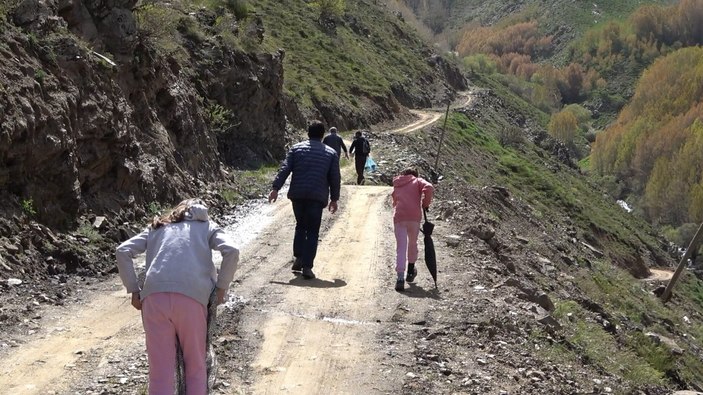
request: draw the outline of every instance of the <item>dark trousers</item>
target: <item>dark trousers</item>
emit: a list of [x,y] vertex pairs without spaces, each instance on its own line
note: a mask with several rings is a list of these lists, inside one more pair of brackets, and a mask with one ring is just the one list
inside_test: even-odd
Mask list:
[[293,246],[294,256],[301,259],[303,268],[312,268],[317,249],[319,232],[322,214],[325,204],[319,201],[303,199],[293,199],[292,204],[296,222],[295,232]]
[[364,171],[367,158],[368,155],[355,154],[355,166],[357,174],[357,184],[362,184],[362,183],[364,179]]

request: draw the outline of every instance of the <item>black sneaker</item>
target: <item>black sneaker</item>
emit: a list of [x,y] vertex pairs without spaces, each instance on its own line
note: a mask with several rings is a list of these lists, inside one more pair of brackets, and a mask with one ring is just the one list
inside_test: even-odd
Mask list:
[[315,274],[313,272],[311,268],[303,268],[302,270],[302,274],[303,278],[308,279],[313,279],[315,278]]
[[404,280],[400,279],[399,279],[396,281],[395,290],[399,292],[403,292],[405,287],[404,288],[405,284]]
[[408,283],[412,283],[416,277],[418,272],[417,273],[417,269],[413,267],[414,268],[409,268],[406,276],[406,280]]
[[302,270],[302,260],[299,258],[295,258],[293,265],[291,270],[294,272],[298,272]]

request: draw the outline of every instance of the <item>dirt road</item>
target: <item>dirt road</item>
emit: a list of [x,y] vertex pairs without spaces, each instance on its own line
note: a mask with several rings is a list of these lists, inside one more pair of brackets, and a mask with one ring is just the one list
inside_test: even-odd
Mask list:
[[[269,225],[242,249],[241,269],[232,288],[233,301],[246,300],[249,307],[242,310],[243,333],[252,335],[245,342],[257,350],[252,365],[256,379],[244,393],[288,393],[295,394],[376,392],[391,384],[392,380],[376,380],[381,357],[376,351],[377,321],[386,321],[392,312],[379,307],[387,298],[397,298],[392,288],[392,237],[388,201],[389,187],[363,186],[345,186],[339,212],[333,215],[326,213],[315,269],[318,279],[306,281],[290,272],[292,231],[294,223],[289,200],[283,199],[266,208]],[[143,337],[139,313],[131,307],[116,277],[87,292],[86,304],[45,313],[41,331],[5,355],[0,373],[0,393],[23,394],[69,393],[79,383],[96,379],[96,373],[113,366],[118,370],[130,368],[119,366],[119,361],[128,362],[144,352]],[[241,232],[235,224],[231,232]],[[238,382],[237,377],[229,377],[230,382]],[[105,370],[100,377],[111,375]]]
[[382,356],[377,353],[375,343],[378,327],[377,321],[386,321],[388,313],[378,307],[386,298],[395,297],[391,282],[383,280],[392,274],[389,268],[392,244],[388,200],[390,188],[345,186],[339,212],[334,215],[325,214],[324,229],[314,269],[318,279],[307,281],[290,273],[293,223],[289,201],[276,202],[279,207],[273,226],[264,236],[265,243],[255,243],[244,251],[258,261],[243,276],[240,287],[234,290],[254,308],[243,314],[242,321],[245,334],[260,334],[261,342],[251,364],[258,379],[252,385],[253,394],[284,393],[296,394],[377,392],[391,381],[374,380]]
[[430,125],[438,120],[442,117],[442,113],[438,112],[433,112],[414,110],[410,110],[410,114],[411,113],[419,118],[412,123],[403,127],[395,129],[393,132],[398,133],[409,133],[416,130],[424,127]]
[[[2,357],[3,362],[0,368],[0,393],[17,395],[26,394],[36,394],[63,393],[81,376],[88,375],[93,368],[107,364],[114,353],[127,349],[144,349],[141,337],[143,332],[138,312],[131,308],[125,291],[113,280],[100,286],[100,290],[89,291],[88,303],[45,312],[42,321],[42,331],[30,332],[26,342]],[[96,356],[95,365],[86,370],[81,362],[89,354]]]
[[[391,131],[398,134],[409,133],[424,128],[438,121],[445,113],[441,111],[410,110],[410,113],[416,116],[417,118],[414,122]],[[471,103],[472,97],[470,92],[460,92],[458,102],[452,104],[450,107],[454,109],[467,106]]]
[[[223,351],[221,366],[231,367],[242,361],[250,363],[251,378],[243,379],[241,365],[235,372],[221,371],[218,377],[229,385],[218,388],[218,393],[295,394],[393,392],[405,373],[380,361],[386,356],[377,343],[384,323],[391,321],[400,296],[393,289],[394,242],[391,222],[390,187],[344,185],[338,214],[324,214],[315,271],[318,279],[306,281],[290,272],[294,223],[290,202],[284,198],[273,204],[263,203],[252,209],[227,230],[240,243],[242,260],[231,290],[231,301],[222,307],[220,345],[233,338],[238,339],[234,357]],[[38,313],[38,325],[16,338],[12,347],[0,347],[0,394],[58,394],[82,392],[141,393],[145,390],[147,368],[140,314],[132,308],[117,276],[85,287],[80,304],[48,308]],[[443,113],[415,111],[419,120],[393,132],[407,133],[435,123]],[[343,161],[343,182],[351,184],[355,178],[352,161]],[[228,325],[236,311],[237,324]]]
[[670,269],[650,269],[650,276],[643,280],[648,281],[667,281],[671,279],[673,275],[674,271]]

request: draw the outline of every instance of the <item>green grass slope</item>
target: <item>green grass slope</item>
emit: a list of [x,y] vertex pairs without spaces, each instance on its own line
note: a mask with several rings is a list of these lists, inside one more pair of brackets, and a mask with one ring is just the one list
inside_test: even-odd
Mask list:
[[466,81],[454,61],[440,56],[406,23],[378,1],[342,1],[343,7],[332,12],[322,12],[318,2],[289,0],[200,0],[189,2],[179,0],[167,3],[149,2],[137,8],[139,30],[157,43],[162,52],[170,55],[187,68],[193,63],[188,58],[187,52],[207,51],[211,47],[224,52],[242,52],[250,55],[283,52],[284,91],[286,95],[285,111],[289,121],[296,126],[304,126],[306,120],[314,117],[347,129],[363,127],[395,118],[403,107],[428,107],[443,99],[447,88],[457,90],[466,88]]
[[[648,267],[674,264],[660,235],[642,219],[625,211],[578,170],[561,163],[551,154],[531,141],[542,141],[545,116],[498,84],[480,75],[477,82],[492,89],[481,94],[474,109],[451,115],[447,123],[446,150],[442,157],[445,190],[449,200],[466,200],[459,186],[466,183],[478,188],[500,186],[510,191],[511,203],[476,202],[482,209],[486,218],[496,226],[496,233],[514,239],[519,236],[529,252],[522,252],[524,247],[509,247],[503,255],[513,254],[516,269],[512,270],[518,279],[536,284],[538,288],[550,290],[557,308],[553,314],[562,328],[556,331],[533,328],[532,335],[541,348],[539,352],[545,358],[567,365],[587,365],[612,374],[619,383],[614,393],[664,393],[673,389],[703,389],[703,323],[703,283],[689,272],[685,273],[675,291],[675,299],[664,305],[652,292],[657,284],[637,279],[646,276]],[[558,282],[530,255],[535,252],[550,258],[560,276]],[[505,130],[523,130],[524,136],[505,140]],[[426,141],[427,146],[434,146],[436,141]]]
[[364,111],[364,99],[381,102],[395,93],[401,101],[406,97],[420,105],[430,105],[431,95],[427,94],[439,80],[436,70],[429,60],[433,55],[427,44],[421,40],[412,28],[377,2],[363,1],[346,1],[343,13],[335,17],[321,20],[319,10],[307,2],[291,0],[250,0],[250,13],[261,17],[266,32],[263,41],[263,50],[272,51],[282,47],[286,52],[284,89],[304,108],[319,107],[319,102],[345,109],[350,112]]

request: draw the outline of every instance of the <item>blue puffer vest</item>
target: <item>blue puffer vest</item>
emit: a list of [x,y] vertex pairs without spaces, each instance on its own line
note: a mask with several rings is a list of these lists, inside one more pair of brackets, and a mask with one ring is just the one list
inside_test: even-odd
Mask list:
[[307,199],[319,201],[326,205],[329,200],[335,201],[339,200],[341,178],[339,164],[339,157],[333,149],[318,140],[311,139],[294,145],[288,152],[286,158],[283,162],[273,183],[274,190],[280,190],[288,176],[292,172],[292,177],[287,196],[290,199]]

